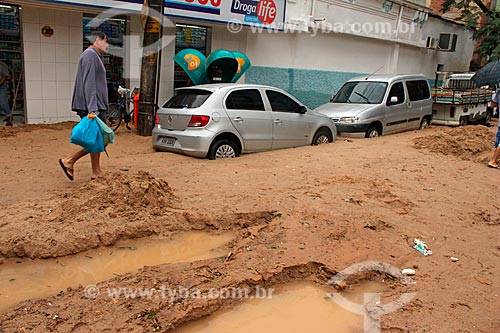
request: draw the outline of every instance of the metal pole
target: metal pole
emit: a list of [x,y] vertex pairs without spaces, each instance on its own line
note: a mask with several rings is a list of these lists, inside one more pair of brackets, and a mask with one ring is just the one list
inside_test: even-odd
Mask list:
[[[157,76],[158,70],[158,65],[159,51],[161,48],[162,27],[161,23],[162,21],[164,4],[163,0],[149,0],[149,6],[150,10],[146,20],[143,42],[143,53],[141,71],[140,93],[139,98],[138,123],[137,134],[144,136],[151,136],[154,123],[155,106],[157,87],[159,80]],[[156,45],[153,47],[150,45]]]

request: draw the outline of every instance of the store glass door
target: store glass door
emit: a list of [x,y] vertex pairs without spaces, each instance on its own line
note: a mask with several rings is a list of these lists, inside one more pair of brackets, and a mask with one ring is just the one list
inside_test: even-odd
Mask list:
[[[206,56],[210,53],[211,37],[211,30],[209,27],[205,27],[183,24],[176,24],[175,54],[185,49],[190,48],[198,50]],[[174,88],[184,87],[193,85],[188,76],[179,65],[175,63],[174,76]]]
[[24,97],[23,68],[20,15],[20,7],[0,3],[0,62],[2,62],[0,71],[4,78],[6,73],[6,78],[2,79],[3,84],[0,87],[0,107],[2,104],[4,109],[0,110],[1,122],[2,125],[24,124],[25,120],[24,108],[25,102]]

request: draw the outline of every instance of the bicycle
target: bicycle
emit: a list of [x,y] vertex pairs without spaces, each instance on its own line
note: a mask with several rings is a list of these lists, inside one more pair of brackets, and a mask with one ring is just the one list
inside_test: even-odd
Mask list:
[[[133,96],[137,93],[138,88],[134,88],[131,92],[130,89],[119,86],[117,91],[120,96],[117,103],[110,103],[106,121],[108,126],[115,132],[120,126],[123,120],[125,123],[125,125],[128,130],[132,130],[129,124],[132,120],[133,122],[134,109],[130,107],[130,103],[133,102]],[[129,98],[128,96],[129,92],[131,93]]]

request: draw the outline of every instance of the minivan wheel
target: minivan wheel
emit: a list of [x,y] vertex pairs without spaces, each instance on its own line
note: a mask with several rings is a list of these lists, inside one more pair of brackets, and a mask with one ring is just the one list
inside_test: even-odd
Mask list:
[[234,158],[239,156],[239,153],[236,144],[229,140],[223,139],[217,141],[213,143],[207,155],[207,157],[211,160],[226,158]]
[[377,127],[373,126],[371,126],[367,131],[365,135],[366,138],[370,138],[377,137],[381,135],[380,131]]
[[315,134],[313,138],[312,144],[315,145],[323,144],[332,142],[333,140],[331,133],[327,130],[323,128],[320,128]]
[[468,118],[466,117],[460,117],[459,122],[459,126],[466,126],[468,123]]
[[429,120],[427,118],[423,118],[420,124],[420,125],[419,129],[422,130],[427,129],[425,128],[429,127]]

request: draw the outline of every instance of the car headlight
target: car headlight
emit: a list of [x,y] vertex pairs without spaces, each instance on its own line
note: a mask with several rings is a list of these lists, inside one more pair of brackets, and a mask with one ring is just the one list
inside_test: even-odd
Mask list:
[[341,118],[340,118],[339,122],[346,123],[353,123],[358,121],[360,119],[356,117],[343,117]]

